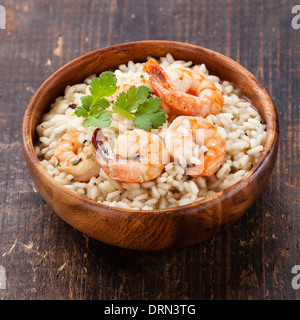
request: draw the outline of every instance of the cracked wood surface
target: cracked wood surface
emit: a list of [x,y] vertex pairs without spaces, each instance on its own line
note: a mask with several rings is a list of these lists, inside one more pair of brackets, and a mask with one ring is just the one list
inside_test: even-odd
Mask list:
[[[299,240],[300,236],[299,183],[299,76],[300,30],[293,30],[291,26],[291,10],[296,1],[278,0],[219,0],[215,1],[177,0],[154,0],[70,1],[7,0],[0,3],[6,8],[6,30],[0,30],[0,106],[1,110],[0,127],[2,138],[0,144],[0,265],[7,282],[0,287],[0,299],[6,300],[13,299],[300,299],[300,290],[292,289],[291,282],[294,276],[291,272],[294,265],[300,265]],[[61,66],[80,55],[95,49],[119,43],[147,39],[175,40],[203,46],[224,54],[237,61],[250,70],[265,86],[270,93],[277,108],[280,120],[281,138],[278,158],[271,178],[259,200],[242,218],[229,229],[218,236],[189,248],[159,252],[139,252],[112,247],[89,238],[72,228],[55,215],[37,192],[29,175],[22,152],[21,139],[21,123],[25,108],[32,95],[47,77]]]

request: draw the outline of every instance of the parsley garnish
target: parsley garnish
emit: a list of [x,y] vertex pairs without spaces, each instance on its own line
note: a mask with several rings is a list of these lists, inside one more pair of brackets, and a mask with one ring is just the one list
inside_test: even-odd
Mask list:
[[155,97],[152,97],[138,107],[135,113],[134,121],[133,122],[134,126],[143,129],[149,132],[152,128],[156,129],[160,127],[165,121],[165,111],[159,107],[161,105],[161,101],[160,99]]
[[90,127],[88,126],[103,128],[109,126],[111,123],[110,115],[106,110],[110,105],[109,101],[104,97],[108,97],[112,95],[116,92],[117,88],[116,84],[117,80],[113,72],[103,72],[99,78],[93,78],[90,83],[89,88],[91,94],[80,97],[81,105],[77,107],[73,115],[85,118],[82,124],[86,127]]
[[[143,85],[138,87],[132,86],[125,92],[120,93],[112,104],[105,98],[113,95],[117,89],[117,80],[115,74],[111,72],[103,72],[99,77],[100,78],[93,78],[89,85],[90,95],[81,96],[81,105],[77,107],[73,115],[84,118],[82,125],[86,127],[96,127],[103,128],[109,126],[111,123],[111,113],[117,113],[126,118],[132,121],[135,127],[149,131],[153,128],[156,129],[162,125],[166,120],[165,115],[165,111],[160,108],[161,100],[151,94],[148,87]],[[110,106],[112,110],[107,110]]]

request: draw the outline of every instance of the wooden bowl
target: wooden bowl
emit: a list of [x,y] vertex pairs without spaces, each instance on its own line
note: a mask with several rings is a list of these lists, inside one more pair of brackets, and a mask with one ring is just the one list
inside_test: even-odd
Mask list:
[[[236,62],[221,54],[198,46],[183,43],[168,41],[140,41],[111,46],[88,53],[72,61],[61,68],[48,78],[40,87],[32,98],[25,112],[22,129],[23,137],[23,148],[28,167],[37,188],[50,207],[64,220],[72,226],[87,235],[106,243],[121,247],[140,250],[158,250],[170,248],[178,248],[192,245],[214,236],[238,220],[257,199],[264,187],[273,169],[277,153],[279,136],[279,128],[276,110],[270,96],[262,84],[248,71]],[[58,96],[62,95],[66,86],[79,83],[92,74],[98,74],[106,70],[117,68],[121,64],[126,63],[130,60],[144,62],[148,56],[157,57],[164,56],[169,52],[177,59],[192,60],[194,64],[205,63],[210,73],[230,82],[240,89],[251,101],[256,108],[267,125],[267,136],[262,154],[255,166],[238,182],[225,190],[198,202],[178,207],[159,210],[140,211],[115,208],[100,204],[72,192],[56,181],[47,173],[40,163],[35,153],[33,144],[36,134],[35,128],[39,123],[43,115]]]

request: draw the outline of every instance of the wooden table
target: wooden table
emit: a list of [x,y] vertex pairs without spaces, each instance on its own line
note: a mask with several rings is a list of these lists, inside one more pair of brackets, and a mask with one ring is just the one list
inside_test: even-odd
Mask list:
[[[222,299],[300,299],[300,289],[292,288],[292,267],[300,264],[299,149],[300,54],[300,30],[293,30],[291,23],[293,16],[291,9],[298,1],[282,0],[220,0],[216,1],[176,0],[165,1],[159,0],[65,1],[27,0],[7,0],[1,2],[6,10],[6,30],[0,30],[0,104],[1,108],[0,129],[1,134],[0,151],[0,273],[0,300],[37,299]],[[21,141],[21,123],[26,106],[34,92],[49,75],[69,61],[89,51],[119,43],[146,39],[164,39],[182,41],[206,47],[224,54],[239,62],[259,78],[272,95],[280,117],[281,135],[279,156],[271,178],[258,202],[231,228],[217,236],[198,245],[183,249],[160,252],[138,252],[110,246],[87,237],[65,223],[53,212],[35,190],[23,157]]]

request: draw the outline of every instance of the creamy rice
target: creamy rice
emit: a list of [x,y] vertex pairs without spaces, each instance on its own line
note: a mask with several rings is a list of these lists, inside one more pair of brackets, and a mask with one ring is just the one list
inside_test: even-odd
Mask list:
[[[217,77],[209,74],[204,64],[192,66],[192,62],[174,60],[169,53],[158,61],[163,68],[178,67],[189,67],[209,78],[222,93],[224,98],[224,103],[221,114],[207,116],[207,120],[217,127],[219,132],[226,141],[226,160],[213,177],[192,177],[185,174],[186,163],[182,162],[180,164],[171,162],[166,165],[161,175],[154,180],[141,183],[125,183],[110,179],[101,168],[99,174],[93,177],[87,182],[74,182],[72,175],[60,171],[55,165],[53,151],[62,138],[77,130],[83,131],[82,140],[90,141],[95,128],[81,126],[82,119],[71,115],[74,111],[74,105],[80,105],[80,97],[89,93],[88,84],[95,75],[91,76],[82,83],[66,87],[64,96],[58,97],[52,105],[50,111],[44,115],[41,122],[37,127],[39,141],[35,147],[35,151],[42,165],[54,179],[72,191],[96,201],[110,206],[135,210],[152,210],[185,205],[203,199],[229,187],[241,179],[253,166],[261,155],[266,136],[266,127],[259,114],[247,99],[243,97],[240,91],[227,81],[222,81]],[[146,85],[153,90],[148,80],[148,74],[142,70],[142,64],[130,62],[126,65],[120,65],[115,72],[119,85]],[[112,114],[112,124],[102,130],[112,144],[118,135],[133,127],[132,122],[116,114]],[[165,141],[168,122],[161,127],[151,131]]]

